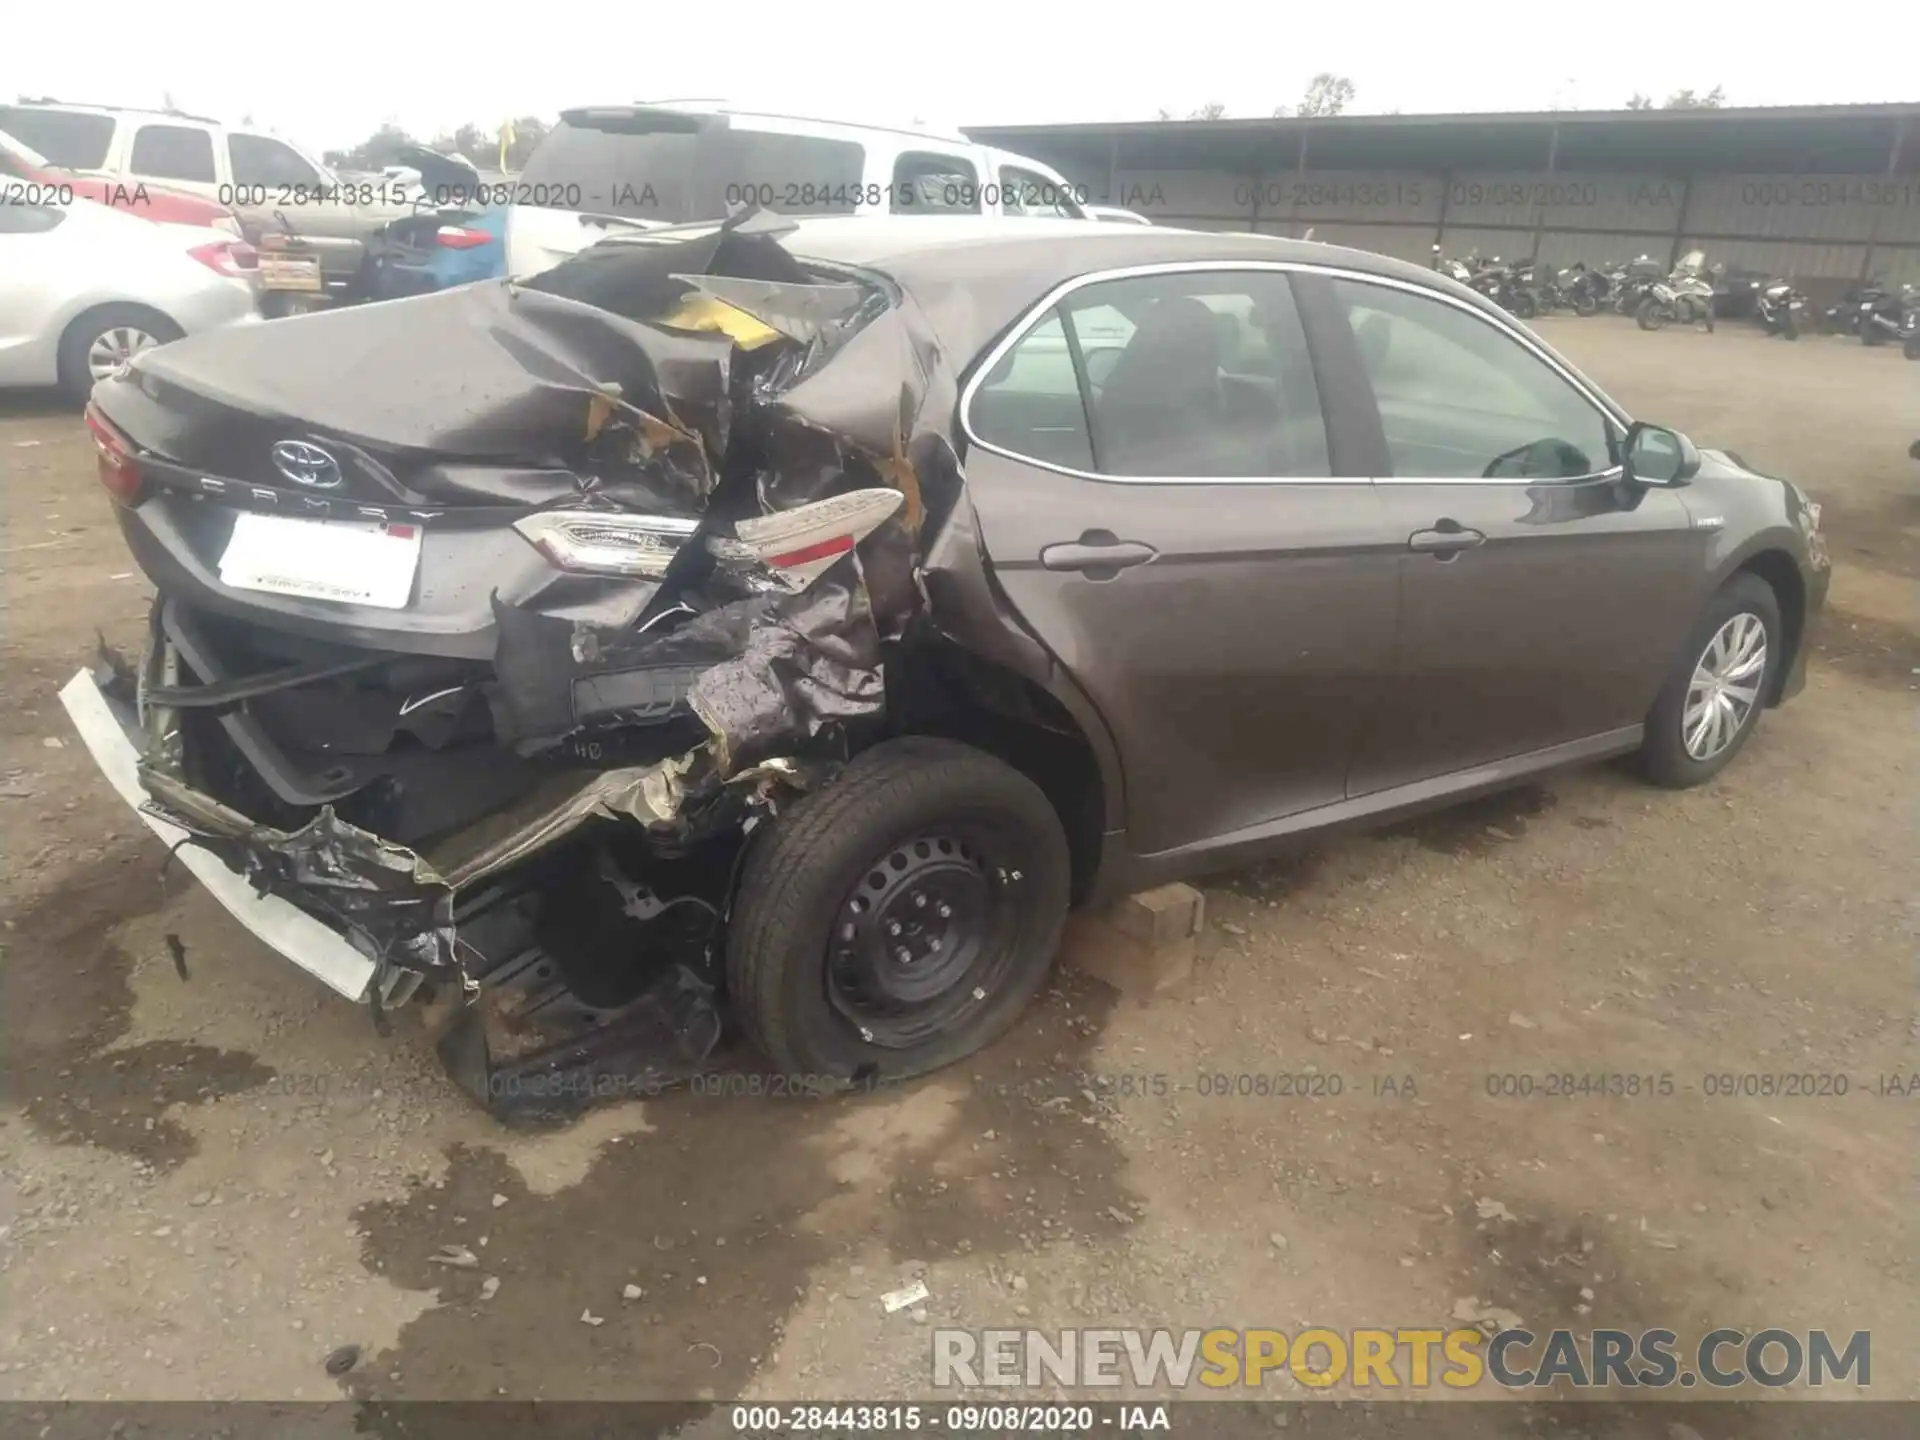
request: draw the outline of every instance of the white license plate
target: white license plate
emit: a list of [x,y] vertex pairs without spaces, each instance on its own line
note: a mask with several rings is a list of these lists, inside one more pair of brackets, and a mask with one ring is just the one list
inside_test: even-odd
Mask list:
[[219,564],[219,579],[229,587],[388,609],[404,609],[410,601],[422,543],[422,526],[412,524],[309,520],[246,512],[239,514]]
[[266,289],[314,293],[321,292],[324,287],[322,268],[317,257],[305,255],[292,255],[263,250],[257,254],[261,287]]

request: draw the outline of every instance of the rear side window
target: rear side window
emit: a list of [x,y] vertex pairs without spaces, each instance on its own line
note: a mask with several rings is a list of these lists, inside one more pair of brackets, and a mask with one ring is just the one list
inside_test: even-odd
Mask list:
[[1083,287],[1062,303],[1077,340],[1090,389],[1095,467],[1102,474],[1148,478],[1281,478],[1326,476],[1332,473],[1321,405],[1290,283],[1284,273],[1195,271],[1115,280]]
[[1000,203],[1001,214],[1009,216],[1060,218],[1082,218],[1083,214],[1066,184],[1031,171],[1011,166],[1002,166],[999,171]]
[[269,137],[233,133],[228,139],[229,158],[233,181],[236,185],[257,186],[316,186],[319,182],[318,172],[287,144]]
[[984,443],[1042,463],[1111,476],[1162,480],[1314,477],[1331,475],[1329,453],[1319,396],[1288,278],[1279,272],[1190,272],[1112,280],[1082,287],[1070,295],[996,363],[974,395],[968,414],[969,428]]
[[890,209],[896,214],[977,214],[981,211],[978,173],[970,162],[960,157],[934,152],[906,152],[895,160]]
[[0,128],[45,158],[51,165],[65,169],[88,170],[104,168],[116,124],[110,116],[13,106],[0,106]]
[[134,175],[163,180],[212,183],[216,179],[212,139],[206,130],[180,126],[151,124],[140,127],[135,136],[129,169]]
[[1033,328],[995,365],[973,397],[968,415],[969,426],[982,443],[1054,466],[1081,471],[1093,470],[1091,439],[1080,384],[1060,314],[1057,308]]
[[722,219],[736,206],[760,206],[795,215],[851,214],[858,202],[865,160],[863,146],[849,142],[738,129],[705,117],[611,111],[569,115],[543,139],[512,186],[517,201],[550,208],[670,223]]

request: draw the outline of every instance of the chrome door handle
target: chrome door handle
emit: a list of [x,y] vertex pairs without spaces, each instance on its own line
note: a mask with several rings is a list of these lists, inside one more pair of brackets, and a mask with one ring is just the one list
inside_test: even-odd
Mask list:
[[1408,548],[1414,552],[1432,554],[1443,558],[1482,544],[1486,538],[1483,532],[1443,522],[1439,527],[1417,531],[1410,535],[1407,542]]
[[1158,553],[1154,548],[1140,542],[1122,541],[1107,541],[1103,543],[1088,543],[1084,540],[1080,542],[1050,544],[1040,551],[1040,560],[1044,568],[1057,571],[1114,571],[1148,562]]

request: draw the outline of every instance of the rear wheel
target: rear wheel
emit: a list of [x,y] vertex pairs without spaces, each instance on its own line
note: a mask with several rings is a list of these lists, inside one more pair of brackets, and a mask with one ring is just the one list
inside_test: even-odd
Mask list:
[[1584,317],[1590,317],[1597,313],[1599,308],[1598,300],[1588,291],[1580,291],[1575,294],[1573,301],[1573,307],[1577,316]]
[[783,1073],[836,1080],[921,1075],[968,1056],[1005,1033],[1042,984],[1051,966],[1068,903],[1067,843],[1051,803],[1033,782],[985,752],[938,738],[904,738],[883,743],[855,758],[834,781],[802,799],[754,840],[728,932],[727,977],[731,1001],[749,1036]]
[[166,316],[140,305],[107,305],[84,313],[70,323],[60,342],[57,364],[60,387],[75,404],[85,405],[96,382],[108,376],[141,351],[180,338],[184,332]]
[[1783,658],[1779,605],[1773,589],[1755,574],[1736,575],[1712,598],[1647,716],[1640,759],[1643,771],[1653,782],[1667,788],[1685,788],[1705,782],[1731,762],[1757,725]]
[[1534,297],[1530,292],[1522,291],[1513,296],[1512,312],[1517,318],[1526,319],[1535,318],[1538,313],[1538,306]]
[[1903,343],[1903,356],[1908,360],[1920,360],[1920,330],[1915,330],[1906,337]]
[[1636,322],[1643,331],[1656,331],[1665,327],[1673,317],[1671,309],[1656,297],[1650,296],[1641,301],[1635,313]]
[[1800,329],[1790,310],[1783,314],[1778,326],[1778,333],[1785,339],[1789,341],[1798,340]]

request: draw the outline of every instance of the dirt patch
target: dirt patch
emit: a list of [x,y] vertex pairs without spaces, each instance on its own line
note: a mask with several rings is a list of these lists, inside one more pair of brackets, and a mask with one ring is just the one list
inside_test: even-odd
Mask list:
[[1556,795],[1537,785],[1526,785],[1488,795],[1431,813],[1383,830],[1382,837],[1411,839],[1432,852],[1458,857],[1486,855],[1499,846],[1513,843],[1526,835],[1528,822],[1546,813],[1556,802]]
[[[161,908],[164,855],[156,846],[124,842],[66,877],[53,890],[6,920],[5,968],[9,1042],[6,1060],[7,1094],[37,1131],[58,1144],[96,1146],[126,1154],[162,1169],[179,1165],[196,1150],[192,1134],[167,1113],[177,1105],[197,1105],[260,1085],[275,1073],[249,1055],[185,1041],[166,1040],[113,1049],[128,1028],[132,996],[127,977],[132,961],[113,934],[126,921]],[[174,884],[192,883],[176,868]]]
[[1920,635],[1911,626],[1903,626],[1884,620],[1855,616],[1839,610],[1830,610],[1814,636],[1813,656],[1817,663],[1830,665],[1846,673],[1879,685],[1911,690],[1920,684]]
[[[1008,1039],[977,1062],[973,1076],[936,1078],[902,1091],[828,1101],[737,1094],[765,1077],[732,1070],[645,1104],[649,1131],[606,1144],[581,1181],[551,1195],[533,1194],[501,1152],[467,1145],[451,1148],[445,1175],[415,1183],[404,1200],[368,1204],[356,1212],[367,1268],[400,1286],[437,1292],[439,1302],[342,1382],[349,1394],[372,1400],[497,1394],[548,1399],[584,1395],[709,1400],[740,1395],[782,1340],[787,1321],[817,1275],[828,1275],[844,1297],[875,1308],[886,1284],[847,1257],[875,1242],[911,1272],[963,1257],[970,1264],[1043,1243],[1096,1243],[1134,1224],[1138,1202],[1121,1180],[1124,1162],[1082,1077],[1114,998],[1098,983],[1067,976]],[[465,1245],[479,1263],[451,1268],[430,1259],[443,1245]],[[648,1419],[666,1429],[693,1416],[697,1406]]]

